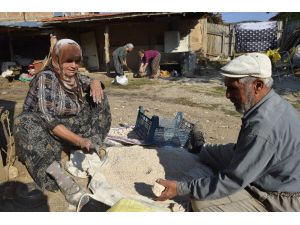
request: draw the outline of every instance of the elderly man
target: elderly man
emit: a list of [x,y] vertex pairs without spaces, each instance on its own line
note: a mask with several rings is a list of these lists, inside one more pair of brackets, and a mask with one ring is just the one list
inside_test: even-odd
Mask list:
[[199,152],[200,161],[214,170],[214,175],[186,181],[172,181],[160,179],[157,181],[167,188],[157,200],[165,200],[180,195],[189,195],[191,199],[191,207],[193,211],[300,211],[300,120],[299,113],[287,102],[272,90],[271,63],[268,57],[259,53],[249,53],[236,58],[220,69],[225,78],[226,96],[234,105],[237,111],[243,113],[241,129],[236,144],[218,145],[209,145],[209,144],[194,146]]
[[118,76],[122,76],[124,75],[123,66],[126,66],[127,68],[126,56],[127,58],[127,53],[132,51],[134,47],[133,44],[129,43],[124,46],[120,47],[113,51],[113,55],[112,53],[113,59],[116,75]]

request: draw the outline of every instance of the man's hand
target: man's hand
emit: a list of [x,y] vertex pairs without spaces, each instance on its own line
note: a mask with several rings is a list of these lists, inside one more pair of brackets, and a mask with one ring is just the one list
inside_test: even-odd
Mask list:
[[177,182],[173,180],[170,180],[158,179],[156,182],[160,184],[165,187],[165,189],[162,193],[156,200],[161,201],[165,201],[165,200],[173,198],[177,196],[177,191],[176,186],[177,188]]
[[93,100],[96,104],[101,103],[102,99],[103,101],[104,96],[100,81],[98,80],[93,80],[90,85],[90,96],[94,97],[93,98]]
[[86,138],[81,138],[78,144],[81,149],[86,151],[89,152],[90,148],[92,145],[92,144],[91,140],[90,140]]

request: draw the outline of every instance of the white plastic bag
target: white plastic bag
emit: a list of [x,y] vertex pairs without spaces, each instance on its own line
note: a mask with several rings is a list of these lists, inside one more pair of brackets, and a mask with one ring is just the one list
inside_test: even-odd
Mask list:
[[117,83],[121,85],[122,85],[126,86],[128,83],[128,78],[124,75],[122,76],[116,76],[115,81]]

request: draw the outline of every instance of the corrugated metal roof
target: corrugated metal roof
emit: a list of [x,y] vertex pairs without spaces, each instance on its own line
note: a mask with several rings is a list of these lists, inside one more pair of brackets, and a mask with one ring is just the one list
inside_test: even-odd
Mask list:
[[[75,20],[79,20],[92,18],[107,17],[114,15],[120,15],[120,13],[99,13],[101,14],[95,14],[79,15],[69,16],[57,17],[47,18],[42,20],[42,22],[46,23],[57,22],[70,21]],[[121,13],[122,14],[127,14],[125,13]]]
[[109,19],[109,20],[113,19],[130,18],[134,17],[151,16],[167,15],[176,14],[186,14],[182,12],[127,12],[125,13],[103,13],[95,14],[81,15],[62,17],[56,17],[44,19],[41,21],[45,23],[45,24],[62,23],[69,23],[87,21],[104,20]]
[[0,27],[5,27],[22,28],[40,28],[44,25],[43,24],[42,22],[28,21],[29,22],[23,21],[19,22],[15,21],[0,21]]

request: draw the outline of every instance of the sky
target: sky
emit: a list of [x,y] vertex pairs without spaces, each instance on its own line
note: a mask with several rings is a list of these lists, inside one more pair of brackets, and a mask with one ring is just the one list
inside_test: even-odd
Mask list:
[[274,12],[267,13],[265,12],[223,12],[222,15],[223,21],[227,22],[228,23],[233,23],[245,21],[268,21],[268,19],[276,15],[278,13]]

